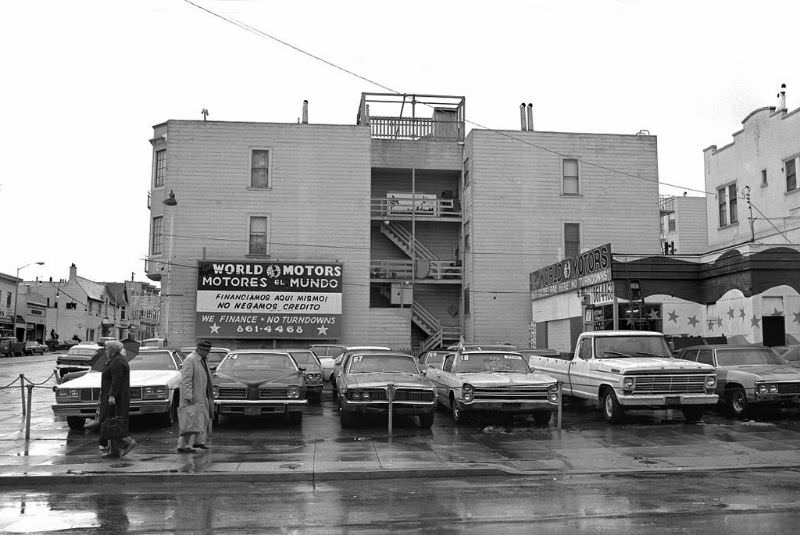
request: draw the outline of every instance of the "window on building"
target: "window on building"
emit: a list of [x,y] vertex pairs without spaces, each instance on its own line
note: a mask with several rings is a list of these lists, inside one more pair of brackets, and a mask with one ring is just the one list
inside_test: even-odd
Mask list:
[[722,227],[738,223],[737,200],[737,188],[735,183],[717,188],[717,194],[719,213],[719,226]]
[[738,223],[737,200],[737,187],[735,183],[728,186],[729,215],[731,224]]
[[250,186],[254,188],[269,188],[270,172],[269,174],[270,162],[270,150],[257,149],[252,151],[251,160],[251,181]]
[[8,292],[6,302],[6,308],[10,308],[12,305],[12,292]]
[[154,187],[159,187],[164,186],[165,181],[166,163],[166,150],[155,150],[154,161]]
[[768,183],[767,170],[762,168],[761,173],[761,185],[765,187]]
[[786,178],[787,192],[797,189],[796,174],[796,162],[794,158],[784,161],[784,166]]
[[268,253],[268,218],[263,216],[250,217],[249,238],[249,247],[248,254],[251,255],[266,256]]
[[563,194],[568,195],[576,195],[580,193],[579,182],[579,167],[577,159],[563,159]]
[[65,308],[67,310],[77,310],[77,303],[73,302],[69,303],[66,303]]
[[580,223],[564,223],[564,257],[568,258],[576,256],[580,254]]
[[163,216],[158,216],[152,218],[151,239],[151,255],[157,255],[162,253],[163,229]]
[[464,314],[469,316],[470,312],[470,292],[469,288],[464,288],[463,292]]
[[673,213],[668,216],[668,232],[672,232],[676,231],[676,221],[675,214]]

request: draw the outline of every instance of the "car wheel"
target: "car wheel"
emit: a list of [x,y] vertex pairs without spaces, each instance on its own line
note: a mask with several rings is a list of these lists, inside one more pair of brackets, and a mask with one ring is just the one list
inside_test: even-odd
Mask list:
[[687,407],[682,409],[683,414],[686,421],[690,423],[696,423],[700,421],[702,417],[702,409],[694,407]]
[[622,407],[619,403],[613,390],[608,388],[602,393],[602,404],[604,417],[607,422],[614,424],[620,423],[624,417],[624,411]]
[[353,413],[349,411],[344,410],[340,410],[340,422],[342,428],[351,428],[355,426],[355,417]]
[[423,414],[419,416],[420,427],[424,429],[429,429],[432,427],[434,420],[434,413],[429,413],[427,414]]
[[75,430],[79,430],[84,428],[85,421],[85,417],[72,416],[68,416],[66,419],[69,428]]
[[459,406],[455,399],[453,394],[451,392],[450,399],[450,408],[451,416],[453,420],[456,424],[462,424],[465,420],[465,415],[463,409],[459,407]]
[[549,426],[550,422],[552,418],[552,411],[538,411],[533,413],[534,422],[536,426],[545,427]]
[[727,401],[727,408],[731,414],[737,417],[744,417],[747,413],[749,409],[749,405],[744,388],[736,387],[729,390],[726,397]]
[[289,422],[292,425],[300,425],[302,422],[303,417],[303,413],[301,412],[290,412],[288,416]]

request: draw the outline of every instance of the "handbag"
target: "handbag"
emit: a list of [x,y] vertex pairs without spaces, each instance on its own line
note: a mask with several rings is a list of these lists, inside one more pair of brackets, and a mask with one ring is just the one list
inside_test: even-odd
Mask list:
[[101,423],[100,431],[101,433],[101,437],[109,439],[116,438],[121,438],[127,435],[127,425],[126,418],[122,417],[116,415],[116,405],[115,407],[115,415],[104,419]]

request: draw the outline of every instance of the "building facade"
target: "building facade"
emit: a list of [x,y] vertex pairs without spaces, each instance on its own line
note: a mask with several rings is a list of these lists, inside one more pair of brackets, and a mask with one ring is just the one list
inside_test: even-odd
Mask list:
[[170,121],[154,126],[150,244],[146,268],[149,279],[161,282],[161,320],[158,333],[174,345],[187,345],[202,337],[230,347],[280,346],[327,341],[349,344],[383,344],[398,349],[419,351],[459,341],[531,343],[531,314],[528,275],[533,269],[582,250],[604,237],[624,244],[630,253],[659,253],[658,186],[655,136],[482,130],[466,133],[463,96],[362,94],[355,126],[309,124],[306,113],[299,124]]
[[699,254],[705,252],[708,248],[708,241],[706,207],[706,197],[682,196],[662,196],[659,200],[661,244],[662,251],[666,254]]
[[742,129],[733,134],[733,142],[720,148],[713,145],[704,150],[705,185],[707,191],[716,193],[707,197],[707,222],[709,249],[714,250],[746,242],[780,244],[800,243],[800,190],[797,179],[797,171],[800,166],[800,107],[789,112],[786,107],[785,88],[781,89],[777,107],[764,107],[756,109],[742,121]]

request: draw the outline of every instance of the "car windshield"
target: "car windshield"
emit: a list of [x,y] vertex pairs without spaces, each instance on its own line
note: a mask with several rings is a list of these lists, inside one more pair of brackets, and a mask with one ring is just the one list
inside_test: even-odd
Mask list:
[[336,346],[332,346],[316,345],[311,347],[311,350],[319,357],[332,357],[334,358],[340,355],[344,352],[344,347]]
[[67,355],[72,356],[94,356],[98,351],[98,349],[90,347],[82,346],[73,346],[68,350]]
[[419,372],[413,357],[400,355],[353,355],[348,371],[352,374],[357,373],[373,373],[377,372],[418,374]]
[[236,374],[245,371],[249,372],[256,371],[296,371],[297,369],[295,362],[290,355],[279,353],[235,353],[228,356],[217,368],[217,372]]
[[320,365],[316,358],[313,352],[309,350],[310,351],[290,351],[290,353],[298,365]]
[[424,361],[426,365],[439,365],[443,363],[444,359],[444,353],[433,353],[425,356]]
[[597,358],[609,358],[638,356],[653,357],[671,357],[671,352],[663,337],[657,336],[623,336],[600,336],[595,339],[595,349]]
[[138,354],[128,362],[131,370],[176,370],[178,369],[169,352],[167,351],[155,351],[153,352],[143,352]]
[[491,353],[467,353],[459,355],[456,371],[462,373],[497,372],[506,373],[530,373],[530,368],[521,355],[514,353],[493,352]]
[[780,365],[785,363],[775,352],[770,349],[764,348],[748,348],[744,349],[718,349],[717,354],[718,366],[762,365],[764,364],[773,365]]

